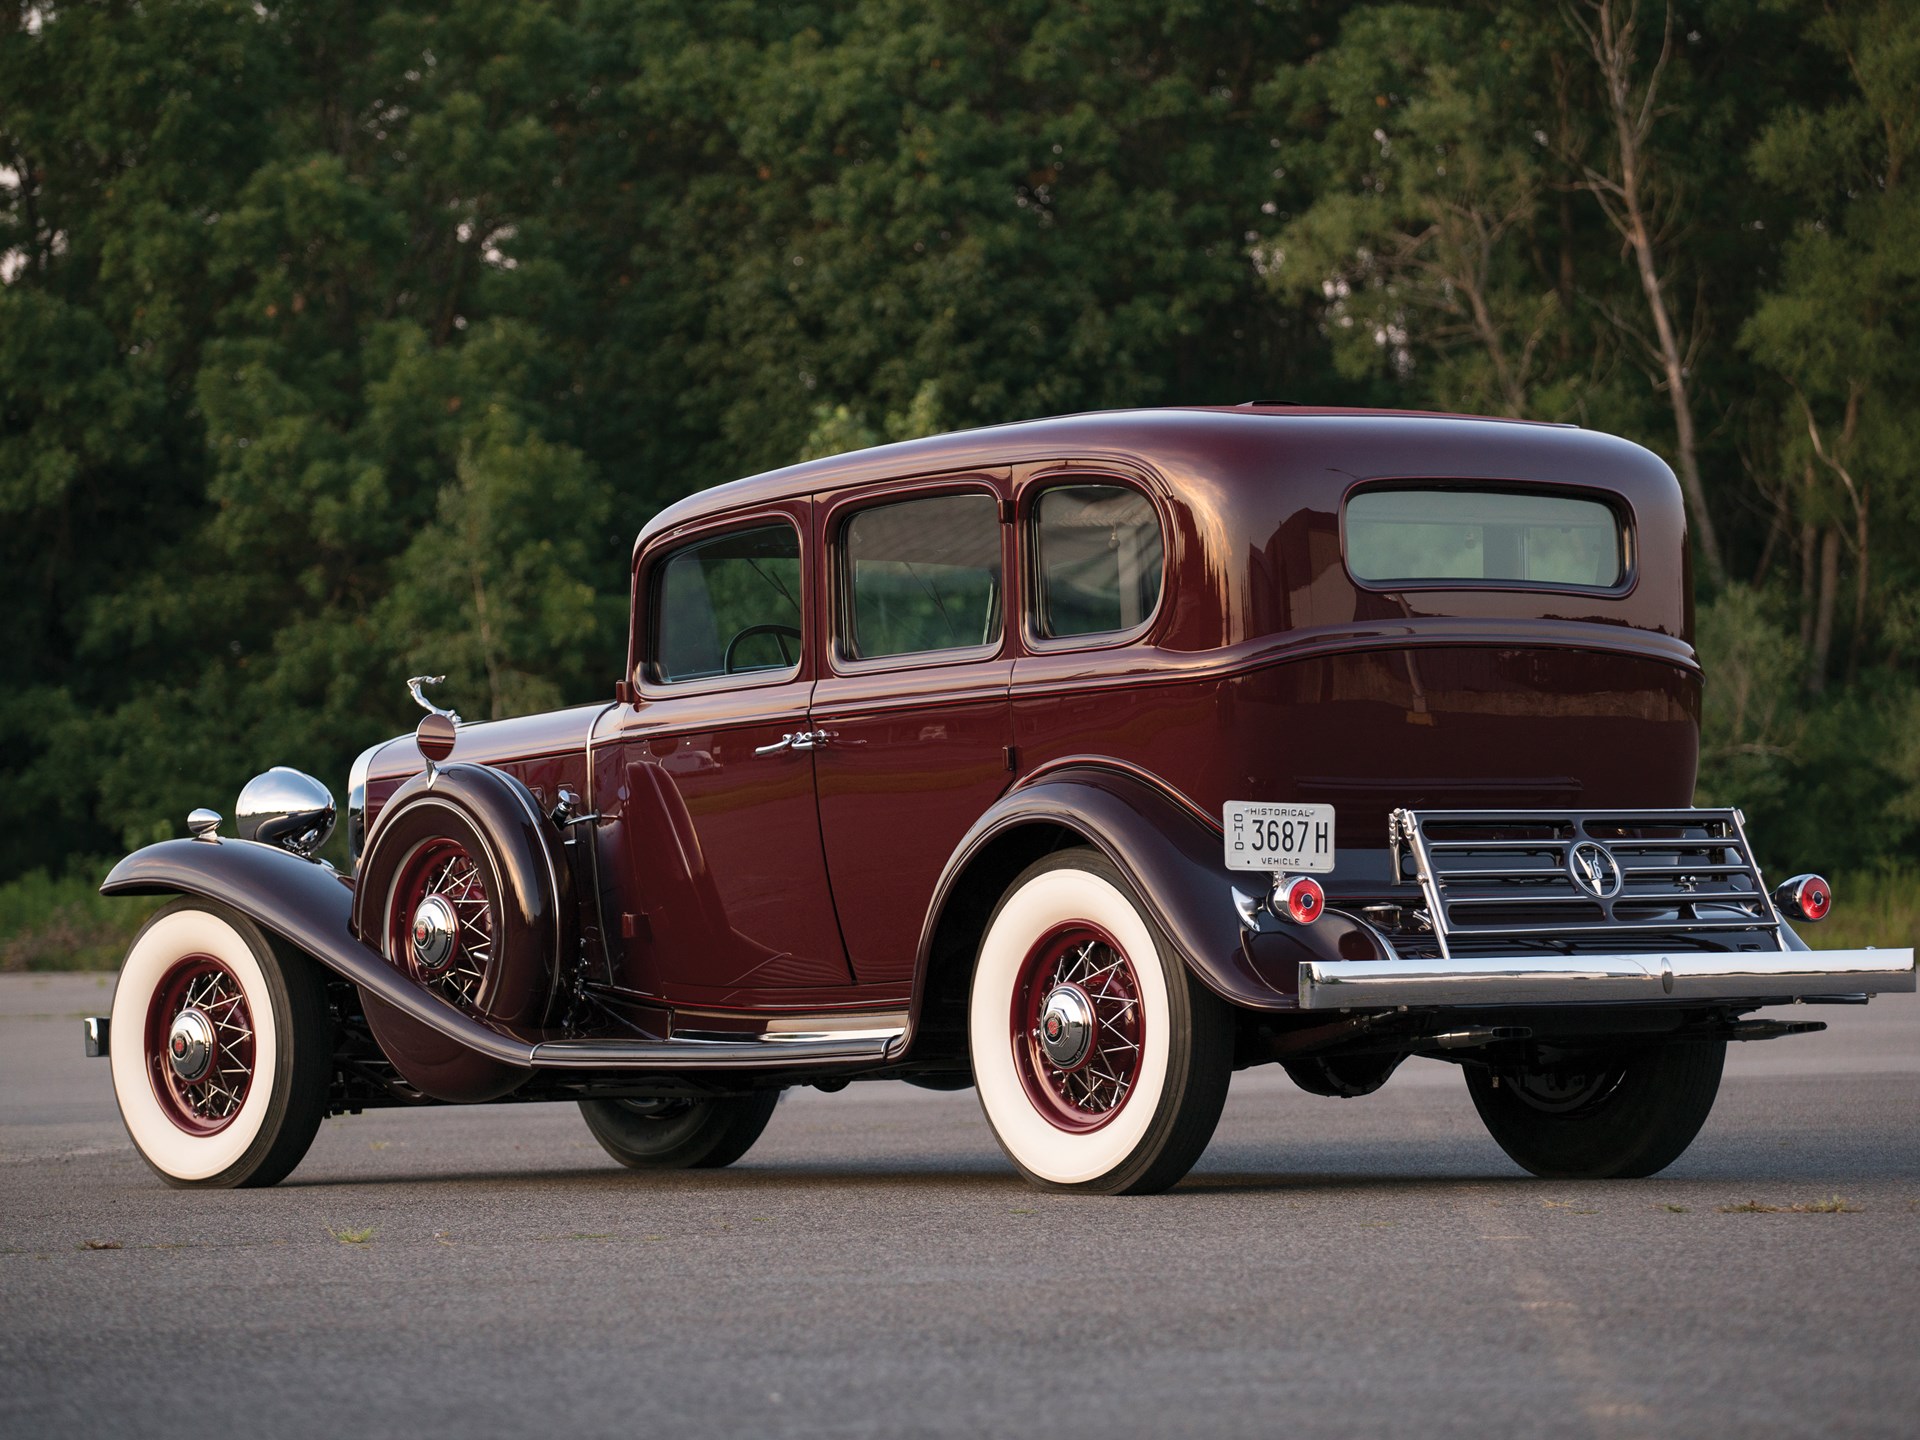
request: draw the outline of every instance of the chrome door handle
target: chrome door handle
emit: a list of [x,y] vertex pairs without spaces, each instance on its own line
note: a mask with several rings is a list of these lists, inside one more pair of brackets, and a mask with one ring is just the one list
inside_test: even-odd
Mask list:
[[754,749],[754,754],[760,756],[769,755],[790,750],[798,751],[815,749],[827,743],[832,737],[832,732],[817,730],[785,734],[777,741]]

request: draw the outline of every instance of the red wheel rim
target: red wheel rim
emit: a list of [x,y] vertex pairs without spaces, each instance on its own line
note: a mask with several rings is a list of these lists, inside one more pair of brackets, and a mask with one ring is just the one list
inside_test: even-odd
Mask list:
[[[388,958],[447,999],[478,1010],[492,965],[494,928],[491,900],[481,867],[473,855],[460,843],[445,838],[426,841],[408,859],[395,883],[388,914]],[[448,943],[443,955],[435,944],[423,943],[423,923],[433,929],[445,924]]]
[[[1122,948],[1107,933],[1088,922],[1072,921],[1040,938],[1023,962],[1014,992],[1011,1019],[1013,1053],[1021,1082],[1035,1109],[1059,1129],[1077,1134],[1099,1129],[1112,1121],[1130,1101],[1139,1077],[1144,1049],[1144,1017],[1137,974]],[[1063,1060],[1048,1044],[1058,1036],[1061,1013],[1087,1015],[1089,1032],[1083,1053]]]
[[173,1125],[193,1136],[208,1136],[224,1130],[242,1110],[250,1091],[255,1065],[255,1034],[250,1008],[237,976],[225,963],[207,954],[184,956],[169,969],[154,990],[147,1013],[144,1041],[147,1070],[161,1108]]

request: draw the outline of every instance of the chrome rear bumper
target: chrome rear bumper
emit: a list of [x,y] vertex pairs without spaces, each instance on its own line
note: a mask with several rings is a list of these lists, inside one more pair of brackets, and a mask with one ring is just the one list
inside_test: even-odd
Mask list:
[[1404,1006],[1462,1006],[1680,1000],[1783,1002],[1806,996],[1916,991],[1913,949],[1853,950],[1512,957],[1361,961],[1302,961],[1300,966],[1299,1005],[1303,1010],[1365,1009]]

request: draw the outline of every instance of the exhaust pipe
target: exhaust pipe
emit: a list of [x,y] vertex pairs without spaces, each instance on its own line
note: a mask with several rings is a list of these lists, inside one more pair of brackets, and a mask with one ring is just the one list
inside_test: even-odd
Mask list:
[[1451,1050],[1474,1048],[1500,1042],[1526,1040],[1534,1033],[1530,1027],[1518,1026],[1474,1026],[1426,1037],[1418,1043],[1420,1049],[1432,1048]]

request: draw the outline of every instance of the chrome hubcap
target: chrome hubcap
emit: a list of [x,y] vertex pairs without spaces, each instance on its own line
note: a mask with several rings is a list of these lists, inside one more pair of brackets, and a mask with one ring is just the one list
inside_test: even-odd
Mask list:
[[423,899],[414,912],[411,930],[411,941],[414,960],[420,971],[435,975],[445,969],[453,957],[458,926],[458,919],[452,905],[439,894],[431,894]]
[[1093,1006],[1086,993],[1075,984],[1058,985],[1047,996],[1042,1005],[1039,1028],[1040,1043],[1050,1063],[1062,1070],[1072,1070],[1085,1059],[1089,1051],[1095,1024]]
[[215,1031],[211,1019],[199,1009],[185,1009],[175,1017],[169,1029],[167,1044],[168,1059],[174,1074],[184,1083],[194,1083],[205,1077],[211,1067],[215,1043]]

